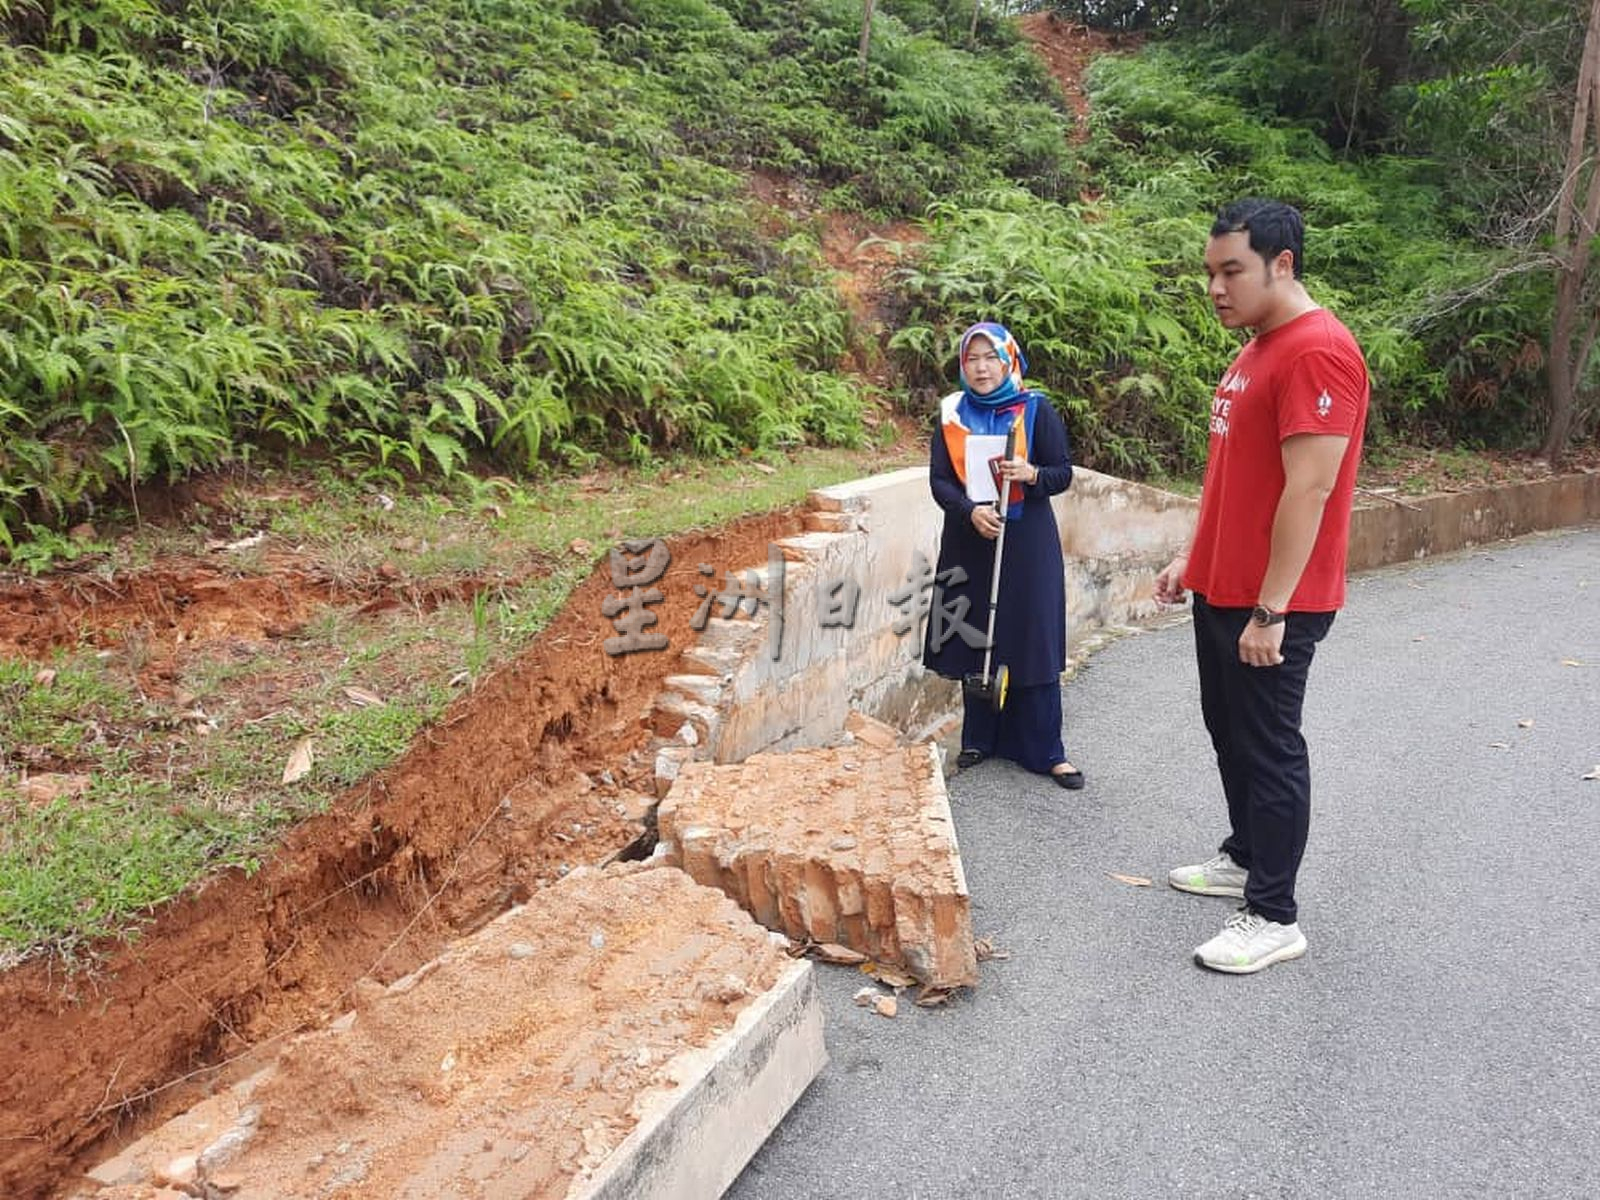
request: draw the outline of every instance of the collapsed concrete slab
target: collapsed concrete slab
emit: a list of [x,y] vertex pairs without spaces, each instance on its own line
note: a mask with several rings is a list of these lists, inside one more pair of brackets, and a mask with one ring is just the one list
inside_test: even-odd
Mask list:
[[691,1200],[719,1196],[825,1063],[820,1007],[809,963],[796,961],[730,900],[670,868],[629,866],[577,871],[389,988],[371,982],[352,1011],[326,1029],[299,1037],[257,1075],[201,1104],[90,1172],[95,1200],[148,1200],[175,1188],[183,1194],[253,1200],[372,1196],[429,1200],[442,1196],[615,1200],[636,1195]]
[[890,748],[861,741],[849,746],[755,755],[740,764],[685,763],[657,813],[664,857],[701,883],[722,889],[765,925],[795,939],[842,944],[882,962],[899,964],[927,985],[944,988],[975,985],[977,976],[969,897],[937,752],[931,744]]

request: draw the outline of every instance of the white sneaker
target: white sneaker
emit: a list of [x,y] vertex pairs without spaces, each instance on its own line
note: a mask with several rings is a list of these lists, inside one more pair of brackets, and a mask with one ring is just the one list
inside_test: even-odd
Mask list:
[[1247,909],[1241,909],[1227,919],[1221,933],[1195,949],[1194,956],[1198,964],[1217,971],[1238,974],[1254,973],[1278,962],[1298,958],[1306,952],[1307,942],[1296,923],[1279,924]]
[[1169,871],[1169,884],[1175,889],[1196,894],[1243,898],[1247,874],[1246,870],[1236,864],[1226,852],[1219,852],[1216,856],[1202,863],[1177,868]]

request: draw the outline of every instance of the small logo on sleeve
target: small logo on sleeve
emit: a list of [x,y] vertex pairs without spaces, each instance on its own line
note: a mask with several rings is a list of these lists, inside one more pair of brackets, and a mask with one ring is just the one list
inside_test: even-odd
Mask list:
[[1330,412],[1332,405],[1332,399],[1328,390],[1324,389],[1317,398],[1316,405],[1317,414],[1319,418],[1326,419]]

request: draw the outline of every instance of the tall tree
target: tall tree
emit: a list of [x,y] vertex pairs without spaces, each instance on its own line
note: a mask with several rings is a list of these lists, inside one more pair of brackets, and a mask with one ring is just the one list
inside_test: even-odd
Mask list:
[[1549,422],[1543,447],[1544,456],[1556,462],[1564,455],[1578,411],[1579,396],[1600,329],[1600,289],[1593,252],[1600,237],[1600,0],[1592,0],[1575,98],[1568,147],[1560,190],[1556,201],[1553,250],[1557,258],[1556,298],[1547,364],[1550,390]]
[[859,66],[863,79],[866,79],[869,58],[872,23],[876,0],[864,0],[862,27],[859,44]]

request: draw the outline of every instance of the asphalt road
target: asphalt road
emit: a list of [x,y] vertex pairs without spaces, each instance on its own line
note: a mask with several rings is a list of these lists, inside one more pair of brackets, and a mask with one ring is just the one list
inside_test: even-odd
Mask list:
[[[949,1007],[880,1018],[850,1002],[863,977],[847,968],[820,968],[831,1061],[729,1191],[738,1200],[887,1196],[902,1200],[960,1197],[1600,1197],[1600,782],[1581,779],[1600,764],[1600,527],[1585,527],[1360,576],[1312,668],[1304,725],[1313,754],[1313,828],[1298,890],[1308,955],[1248,978],[1212,974],[1192,965],[1191,949],[1216,931],[1236,901],[1183,895],[1164,885],[1167,868],[1209,856],[1224,831],[1222,799],[1202,725],[1188,623],[1125,638],[1098,652],[1066,688],[1067,751],[1090,778],[1087,791],[1071,794],[1000,762],[952,778],[951,797],[971,892],[974,927],[1012,955],[983,965],[981,985]],[[1151,878],[1154,887],[1127,886],[1108,872]]]

